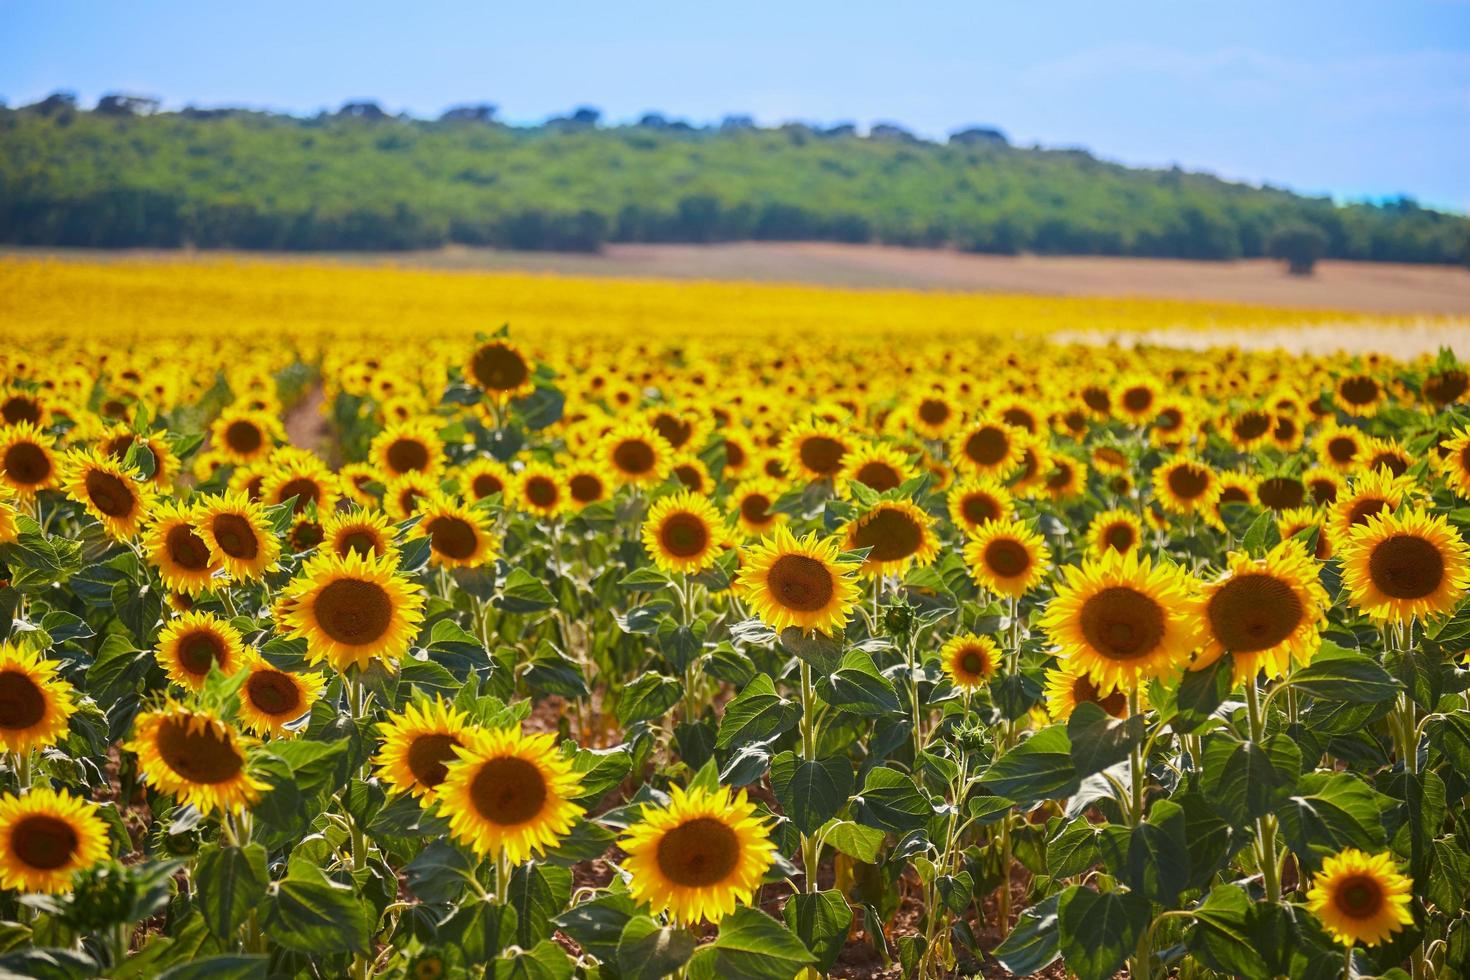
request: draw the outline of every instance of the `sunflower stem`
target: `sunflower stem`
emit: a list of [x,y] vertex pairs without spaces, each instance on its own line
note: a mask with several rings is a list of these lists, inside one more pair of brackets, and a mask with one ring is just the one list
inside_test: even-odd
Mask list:
[[[1130,767],[1131,785],[1131,826],[1136,827],[1142,822],[1144,813],[1144,799],[1145,779],[1143,749],[1141,742],[1135,742],[1131,749]],[[1136,686],[1130,689],[1128,696],[1129,718],[1139,715],[1139,695]]]
[[[817,737],[815,713],[815,693],[810,664],[804,658],[800,662],[801,705],[800,734],[804,761],[815,762],[817,753]],[[802,833],[801,845],[804,873],[804,889],[808,894],[816,892],[820,857],[820,842],[815,836]]]
[[[1281,894],[1276,848],[1276,822],[1273,816],[1266,814],[1256,818],[1257,838],[1257,857],[1260,867],[1267,900],[1274,904],[1280,902]],[[1256,680],[1253,676],[1245,685],[1251,741],[1262,748],[1264,740],[1264,721]]]

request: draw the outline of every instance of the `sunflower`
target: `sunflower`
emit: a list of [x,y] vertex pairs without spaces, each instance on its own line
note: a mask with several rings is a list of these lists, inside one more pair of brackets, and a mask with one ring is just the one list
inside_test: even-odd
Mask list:
[[420,418],[403,423],[395,423],[386,427],[373,438],[369,450],[369,458],[391,479],[410,473],[417,473],[432,477],[438,474],[443,465],[444,445],[438,434],[435,419]]
[[250,501],[261,501],[263,497],[263,487],[268,474],[268,462],[263,462],[253,465],[237,465],[230,474],[227,485],[228,493],[243,494]]
[[782,525],[758,543],[742,550],[738,585],[754,612],[768,625],[779,632],[789,627],[830,633],[846,624],[860,595],[854,575],[860,567],[858,563],[839,561],[837,545],[831,540],[819,541],[814,532],[798,540]]
[[954,685],[965,690],[973,690],[984,686],[995,675],[1002,655],[991,637],[968,633],[949,638],[943,645],[940,652],[940,662]]
[[386,512],[396,521],[405,521],[414,516],[426,500],[440,489],[438,483],[427,475],[417,472],[409,472],[389,480],[385,487],[383,505]]
[[1333,552],[1331,541],[1323,528],[1323,518],[1321,512],[1313,508],[1305,507],[1282,511],[1277,514],[1277,526],[1282,540],[1293,538],[1305,531],[1313,528],[1317,530],[1315,557],[1319,560],[1325,560],[1331,557]]
[[932,530],[933,518],[909,501],[884,500],[847,524],[844,531],[847,550],[870,549],[860,572],[866,576],[902,575],[912,565],[926,566],[938,555],[938,541]]
[[156,489],[166,491],[172,484],[181,464],[169,443],[160,433],[135,434],[129,427],[120,425],[115,427],[100,441],[99,448],[102,454],[118,463],[122,463],[135,442],[140,442],[151,452],[154,461],[153,474],[144,481]]
[[974,533],[964,549],[964,557],[977,584],[998,594],[1018,598],[1038,586],[1044,579],[1051,560],[1050,552],[1042,537],[1024,524],[1014,521],[991,521]]
[[1075,396],[1083,409],[1089,417],[1096,421],[1106,421],[1112,416],[1113,400],[1111,391],[1107,386],[1100,384],[1090,384],[1080,389]]
[[1157,413],[1149,429],[1148,436],[1150,444],[1160,447],[1177,448],[1188,442],[1196,425],[1196,412],[1191,401],[1181,397],[1168,396],[1160,399],[1157,406]]
[[1187,613],[1193,584],[1179,569],[1166,564],[1154,565],[1135,551],[1123,556],[1115,552],[1064,569],[1064,580],[1041,622],[1065,660],[1086,672],[1099,688],[1136,688],[1142,680],[1170,674],[1183,665],[1195,646],[1197,626]]
[[732,913],[738,904],[752,902],[777,853],[769,828],[743,790],[733,794],[729,786],[715,789],[672,787],[667,806],[644,805],[638,822],[630,826],[618,844],[628,854],[622,865],[630,876],[629,891],[636,902],[647,903],[654,915],[667,911],[675,922],[690,926],[703,920],[715,922]]
[[8,794],[0,798],[0,886],[8,890],[57,894],[70,891],[74,873],[94,866],[107,859],[110,852],[109,833],[96,805],[63,791],[40,786],[18,797]]
[[996,479],[978,476],[969,476],[954,485],[947,494],[947,507],[953,523],[967,534],[974,535],[988,522],[1010,520],[1015,505],[1010,492]]
[[479,457],[465,465],[460,474],[460,486],[466,499],[477,501],[498,494],[506,496],[515,479],[508,468],[498,461],[487,457]]
[[45,400],[41,398],[37,392],[29,391],[13,386],[7,386],[0,394],[0,426],[16,425],[22,423],[28,423],[42,430],[51,423],[51,411]]
[[870,443],[861,446],[848,457],[846,466],[847,480],[862,483],[880,494],[897,488],[916,475],[907,455],[893,446],[875,443]]
[[748,535],[762,535],[787,520],[787,514],[772,509],[772,505],[782,496],[784,485],[778,480],[768,477],[756,477],[738,484],[731,495],[730,500],[738,526]]
[[1143,538],[1142,523],[1136,515],[1126,510],[1116,509],[1097,513],[1089,524],[1086,534],[1086,540],[1089,553],[1095,557],[1100,557],[1109,551],[1126,554],[1139,548]]
[[15,543],[19,538],[20,530],[17,521],[19,513],[15,505],[15,499],[10,494],[9,489],[0,484],[0,544]]
[[1384,471],[1361,474],[1346,495],[1341,497],[1329,510],[1327,532],[1331,537],[1334,548],[1339,551],[1347,545],[1355,529],[1366,524],[1369,519],[1377,515],[1393,512],[1411,496],[1415,488],[1413,481],[1405,478],[1397,478]]
[[1080,496],[1085,488],[1087,472],[1086,464],[1060,453],[1054,453],[1049,456],[1048,461],[1050,465],[1043,482],[1043,488],[1046,495],[1056,502],[1063,502]]
[[399,713],[389,713],[387,721],[377,724],[383,745],[373,761],[378,775],[387,785],[390,792],[403,793],[432,802],[435,790],[444,780],[448,772],[447,765],[456,759],[455,749],[465,745],[462,735],[470,725],[467,713],[454,708],[437,696],[432,702],[410,703]]
[[1352,416],[1365,417],[1376,415],[1381,405],[1387,398],[1387,389],[1376,379],[1368,374],[1359,373],[1345,376],[1338,380],[1335,389],[1335,401],[1343,411]]
[[1200,512],[1213,514],[1215,498],[1220,491],[1219,479],[1211,468],[1199,460],[1185,456],[1175,456],[1154,469],[1152,480],[1155,497],[1166,510],[1183,516]]
[[1414,508],[1370,517],[1365,524],[1354,529],[1343,551],[1343,576],[1353,604],[1373,619],[1405,622],[1417,616],[1421,620],[1452,612],[1470,587],[1470,548],[1442,515],[1432,515]]
[[756,453],[750,435],[743,430],[728,428],[723,431],[723,446],[725,457],[724,473],[733,477],[742,477],[755,465]]
[[1201,628],[1201,648],[1190,668],[1198,670],[1216,662],[1225,651],[1233,654],[1235,683],[1252,683],[1263,670],[1269,680],[1284,676],[1293,663],[1306,666],[1320,645],[1320,628],[1331,601],[1319,583],[1316,563],[1299,540],[1287,539],[1275,546],[1265,557],[1255,561],[1247,554],[1232,552],[1227,559],[1227,570],[1215,581],[1205,584],[1194,602],[1193,615]]
[[429,538],[431,546],[430,559],[434,565],[447,568],[468,568],[481,566],[495,557],[494,537],[484,512],[464,505],[441,493],[436,493],[428,498],[420,510],[421,519],[413,531],[416,536]]
[[959,412],[952,400],[944,393],[935,391],[920,397],[915,400],[909,413],[909,421],[912,428],[924,438],[935,440],[941,440],[945,438],[959,418]]
[[1470,375],[1463,369],[1451,368],[1446,370],[1434,372],[1426,376],[1420,389],[1425,399],[1432,405],[1443,407],[1463,399],[1470,390]]
[[479,345],[470,354],[464,368],[464,377],[467,382],[478,386],[494,399],[503,402],[531,394],[535,387],[532,366],[517,346],[506,339],[497,337]]
[[1367,439],[1358,429],[1339,425],[1333,421],[1324,426],[1313,439],[1313,446],[1321,463],[1328,468],[1343,472],[1357,468],[1366,454]]
[[0,746],[13,753],[20,754],[53,745],[67,733],[70,717],[76,710],[75,693],[71,684],[57,674],[57,664],[32,651],[27,651],[9,642],[0,641]]
[[258,736],[294,734],[288,726],[309,713],[314,703],[318,700],[325,685],[323,675],[313,672],[291,672],[276,668],[250,649],[246,649],[240,664],[246,675],[239,693],[239,717],[243,726]]
[[[1045,678],[1045,695],[1048,713],[1051,718],[1060,721],[1068,720],[1078,704],[1087,703],[1096,704],[1113,717],[1122,719],[1128,716],[1128,697],[1125,691],[1112,687],[1099,688],[1092,680],[1086,671],[1074,664],[1064,661],[1060,665],[1047,671]],[[1141,699],[1144,693],[1141,688],[1139,692]]]
[[1121,415],[1135,424],[1143,424],[1152,420],[1157,414],[1157,407],[1161,389],[1158,382],[1153,378],[1144,376],[1138,376],[1122,380],[1116,387],[1117,397],[1116,406]]
[[657,484],[667,477],[672,460],[672,451],[665,440],[653,427],[643,423],[630,422],[617,426],[604,438],[601,449],[601,459],[617,482],[642,486]]
[[686,489],[696,493],[708,494],[713,490],[714,482],[705,463],[696,456],[686,455],[675,459],[671,466],[671,476]]
[[372,465],[364,462],[356,462],[342,465],[338,472],[338,486],[343,495],[361,507],[369,508],[378,505],[378,499],[368,487],[379,480],[380,475]]
[[277,444],[285,440],[285,434],[280,422],[272,413],[233,406],[224,410],[211,425],[211,446],[229,461],[238,464],[248,464],[263,461],[273,452]]
[[66,458],[62,468],[62,484],[69,497],[82,505],[86,511],[100,523],[108,535],[119,541],[127,541],[136,536],[156,498],[152,486],[138,481],[133,473],[94,450],[73,450]]
[[253,742],[239,735],[233,727],[207,711],[193,710],[168,700],[157,709],[143,712],[135,719],[132,738],[124,747],[138,756],[140,773],[159,791],[173,795],[180,803],[191,804],[205,815],[217,809],[235,812],[254,803],[269,786],[250,774],[246,749]]
[[642,525],[642,539],[645,549],[658,567],[667,572],[697,573],[709,567],[719,555],[719,542],[725,531],[722,515],[706,497],[686,490],[659,499],[651,507]]
[[1386,852],[1374,855],[1352,848],[1324,859],[1322,870],[1314,876],[1307,894],[1307,908],[1319,917],[1329,933],[1340,943],[1351,947],[1360,941],[1371,947],[1382,943],[1413,921],[1410,905],[1412,898],[1412,880],[1398,871],[1392,853]]
[[1004,479],[1022,464],[1026,441],[1019,430],[1001,421],[981,418],[956,432],[951,442],[950,458],[958,470],[967,474]]
[[1127,473],[1131,471],[1133,462],[1123,448],[1115,444],[1108,443],[1093,446],[1089,455],[1092,465],[1098,472],[1108,475]]
[[575,464],[563,472],[569,500],[574,507],[581,508],[611,498],[611,489],[607,479],[597,466],[586,464]]
[[1443,453],[1439,464],[1446,486],[1462,498],[1470,499],[1470,427],[1463,427],[1442,445]]
[[1274,511],[1280,511],[1299,507],[1307,502],[1308,491],[1305,483],[1297,477],[1287,474],[1279,474],[1260,479],[1256,486],[1256,493],[1260,504]]
[[222,674],[231,675],[239,668],[244,646],[241,633],[227,622],[210,613],[193,611],[173,619],[160,633],[154,656],[173,682],[195,692],[202,690],[211,670],[217,667]]
[[0,480],[24,500],[30,500],[38,491],[55,487],[60,479],[59,468],[53,450],[53,440],[45,433],[26,421],[18,424],[0,427]]
[[454,749],[457,758],[446,764],[447,773],[434,791],[439,812],[448,818],[451,835],[480,854],[502,856],[514,867],[557,845],[586,810],[572,801],[580,785],[581,775],[573,771],[570,759],[557,751],[554,733],[526,735],[516,728],[489,730],[465,728],[458,735],[464,744]]
[[518,508],[545,518],[555,517],[567,507],[569,498],[562,474],[552,466],[541,462],[531,462],[522,469],[515,479],[512,494],[512,503]]
[[386,516],[379,511],[359,510],[346,510],[333,513],[322,522],[324,550],[345,558],[347,554],[354,552],[364,555],[396,555],[398,550],[394,537],[394,528]]
[[423,617],[424,595],[411,581],[399,574],[393,556],[366,556],[353,552],[344,557],[333,554],[319,554],[309,559],[283,595],[287,608],[280,624],[290,634],[307,639],[307,660],[312,663],[326,662],[340,672],[353,665],[365,670],[375,658],[394,663],[406,653]]
[[832,421],[814,419],[791,426],[782,442],[783,453],[795,473],[805,482],[826,479],[838,482],[846,475],[849,459],[854,449],[849,429]]
[[193,596],[209,588],[213,577],[223,566],[212,557],[208,543],[199,533],[195,508],[175,502],[165,502],[158,505],[153,512],[153,521],[144,536],[143,545],[149,559],[158,569],[163,583],[172,591]]
[[1322,467],[1313,467],[1303,474],[1301,480],[1314,503],[1319,506],[1329,506],[1335,503],[1346,487],[1346,481],[1339,472]]
[[275,568],[282,546],[266,517],[264,506],[237,494],[210,496],[196,504],[193,522],[199,536],[208,546],[211,559],[236,580],[258,579]]
[[270,458],[268,471],[260,483],[260,501],[266,505],[277,505],[294,498],[293,512],[300,515],[313,503],[319,514],[329,514],[334,510],[341,495],[339,478],[314,454],[305,450],[290,449],[279,451]]

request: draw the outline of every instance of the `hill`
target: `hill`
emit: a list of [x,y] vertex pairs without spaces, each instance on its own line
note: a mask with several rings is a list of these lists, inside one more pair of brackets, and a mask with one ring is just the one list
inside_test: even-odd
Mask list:
[[117,98],[89,112],[55,100],[0,112],[0,241],[15,244],[109,247],[140,246],[307,250],[400,250],[459,244],[590,252],[607,242],[834,241],[953,247],[979,252],[1229,259],[1264,255],[1275,230],[1306,224],[1321,229],[1328,258],[1424,263],[1461,262],[1470,239],[1470,219],[1400,202],[1349,205],[1185,171],[1135,169],[1103,161],[1082,150],[1013,147],[992,130],[968,130],[941,144],[919,141],[897,126],[880,126],[861,137],[848,126],[825,131],[798,125],[763,130],[739,121],[702,129],[649,117],[638,125],[602,127],[592,112],[531,127],[502,126],[489,111],[462,110],[435,121],[386,116],[369,103],[310,118],[229,109],[150,113]]

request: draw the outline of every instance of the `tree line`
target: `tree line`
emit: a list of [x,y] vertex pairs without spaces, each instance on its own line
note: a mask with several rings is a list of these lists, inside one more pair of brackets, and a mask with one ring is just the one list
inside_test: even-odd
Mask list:
[[16,244],[103,247],[193,247],[274,250],[405,250],[457,243],[523,249],[594,251],[607,242],[711,242],[749,240],[822,240],[953,247],[976,252],[1105,255],[1230,259],[1282,254],[1284,242],[1309,241],[1311,253],[1335,258],[1432,263],[1465,261],[1470,237],[1468,218],[1424,208],[1409,199],[1350,204],[1173,169],[1130,168],[1100,160],[1084,150],[1016,147],[996,129],[975,127],[954,133],[945,144],[923,141],[895,123],[880,123],[861,135],[853,125],[760,127],[741,115],[704,127],[650,113],[632,125],[608,126],[588,107],[535,126],[504,126],[492,104],[459,105],[433,121],[391,115],[369,101],[307,118],[230,109],[161,111],[153,100],[110,94],[89,111],[60,94],[36,104],[0,111],[0,241]]

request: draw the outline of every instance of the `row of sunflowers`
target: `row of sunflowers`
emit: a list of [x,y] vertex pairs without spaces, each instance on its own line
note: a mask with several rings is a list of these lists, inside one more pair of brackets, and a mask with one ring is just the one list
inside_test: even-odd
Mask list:
[[1470,969],[1470,711],[1463,655],[1470,642],[1470,377],[1450,353],[1422,360],[1015,345],[995,340],[847,342],[835,331],[779,349],[732,340],[514,339],[505,330],[473,339],[301,338],[281,345],[228,336],[109,347],[43,331],[0,353],[0,746],[0,969],[27,976],[746,977],[1020,975],[1244,977],[1457,976]]

